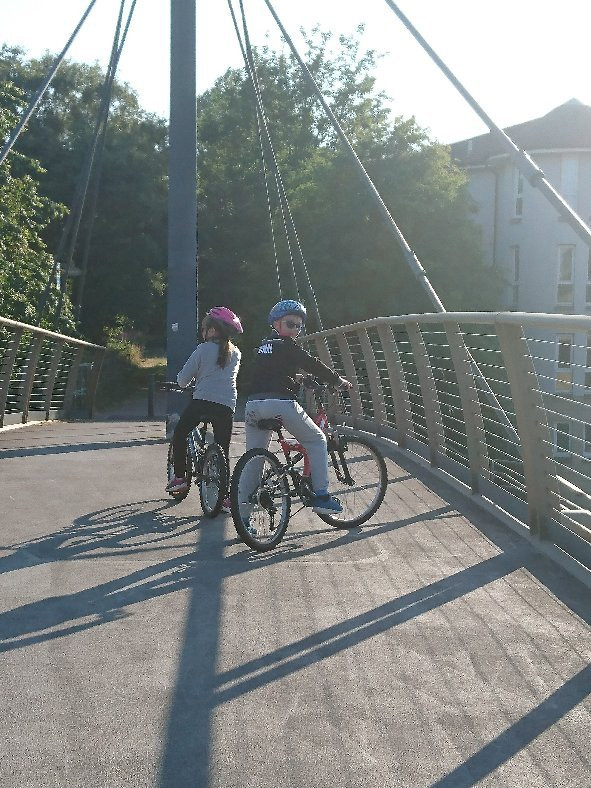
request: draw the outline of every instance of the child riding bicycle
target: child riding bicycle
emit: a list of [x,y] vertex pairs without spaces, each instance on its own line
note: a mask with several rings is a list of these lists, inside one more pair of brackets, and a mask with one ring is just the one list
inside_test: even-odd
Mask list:
[[272,331],[260,344],[256,350],[253,375],[245,410],[245,426],[246,450],[257,448],[268,448],[272,435],[270,430],[261,429],[258,425],[260,419],[280,418],[283,424],[304,447],[309,457],[314,495],[311,504],[314,512],[332,514],[342,512],[341,502],[329,493],[328,460],[326,436],[296,400],[298,389],[296,374],[301,370],[310,373],[324,382],[349,390],[353,385],[296,344],[295,339],[303,329],[306,318],[306,309],[300,302],[288,299],[276,303],[269,313],[268,321]]
[[[243,333],[241,322],[234,312],[225,306],[209,309],[202,323],[203,343],[199,344],[177,376],[178,384],[184,388],[195,380],[193,399],[182,414],[175,428],[173,436],[174,476],[165,488],[168,493],[178,494],[186,492],[189,486],[186,477],[186,442],[188,433],[200,422],[206,421],[211,423],[215,440],[222,449],[228,462],[228,457],[237,395],[236,382],[241,356],[240,350],[229,339],[234,335]],[[230,503],[224,501],[224,508]]]

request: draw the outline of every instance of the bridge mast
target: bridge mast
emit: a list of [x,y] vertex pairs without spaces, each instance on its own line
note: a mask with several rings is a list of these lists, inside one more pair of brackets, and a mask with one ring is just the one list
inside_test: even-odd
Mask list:
[[[170,85],[168,235],[167,356],[167,380],[173,380],[195,347],[197,338],[197,211],[196,188],[196,0],[171,0],[171,44]],[[179,409],[178,395],[169,394],[167,424],[173,425]]]

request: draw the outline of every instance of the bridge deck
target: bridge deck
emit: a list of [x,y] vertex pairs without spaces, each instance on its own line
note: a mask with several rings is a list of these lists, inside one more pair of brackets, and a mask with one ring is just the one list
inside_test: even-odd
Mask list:
[[[351,533],[335,531],[310,513],[297,515],[278,551],[258,557],[237,540],[230,517],[202,520],[196,493],[175,506],[162,494],[165,450],[160,422],[44,424],[0,434],[0,469],[3,509],[0,543],[0,621],[3,729],[0,745],[0,778],[3,788],[40,786],[269,788],[397,786],[590,786],[591,640],[589,592],[501,524],[406,460],[388,461],[390,486],[382,508],[368,525]],[[233,454],[241,453],[242,424],[237,423]]]

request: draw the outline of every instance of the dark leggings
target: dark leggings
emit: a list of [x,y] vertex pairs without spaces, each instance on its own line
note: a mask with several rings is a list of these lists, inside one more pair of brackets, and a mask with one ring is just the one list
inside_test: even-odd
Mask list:
[[180,478],[186,476],[186,438],[190,431],[200,422],[206,421],[212,424],[214,439],[221,447],[229,464],[229,450],[233,421],[233,412],[230,407],[209,401],[196,399],[191,401],[181,416],[175,428],[172,441],[173,445],[173,455],[175,475]]

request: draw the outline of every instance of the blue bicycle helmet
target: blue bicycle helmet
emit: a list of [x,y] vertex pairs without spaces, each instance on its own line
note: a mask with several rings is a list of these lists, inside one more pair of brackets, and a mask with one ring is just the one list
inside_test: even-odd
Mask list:
[[299,315],[305,323],[307,315],[306,309],[302,303],[295,300],[287,299],[281,301],[274,305],[269,314],[268,319],[269,325],[272,326],[275,321],[279,320],[288,315]]

